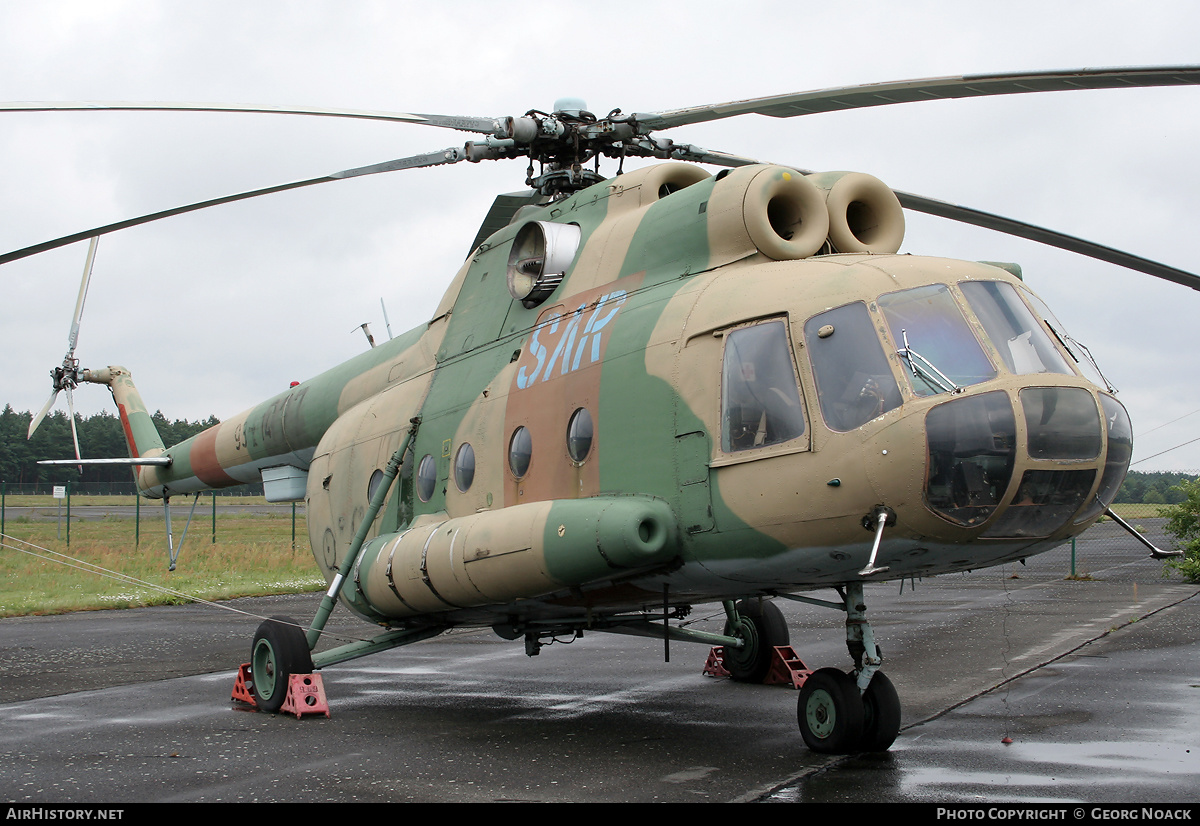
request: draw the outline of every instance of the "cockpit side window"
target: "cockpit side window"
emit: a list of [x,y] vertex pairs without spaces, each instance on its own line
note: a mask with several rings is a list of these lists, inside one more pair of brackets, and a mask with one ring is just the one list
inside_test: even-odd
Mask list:
[[1054,345],[1049,335],[1009,283],[989,281],[973,281],[960,284],[962,291],[1008,369],[1015,374],[1056,373],[1075,375],[1073,371]]
[[900,392],[865,304],[856,302],[820,314],[809,319],[804,326],[805,339],[816,381],[819,402],[824,419],[832,430],[849,431],[901,405]]
[[732,452],[781,443],[803,435],[805,427],[804,414],[783,320],[776,320],[734,330],[726,336],[723,365],[722,404],[722,450]]

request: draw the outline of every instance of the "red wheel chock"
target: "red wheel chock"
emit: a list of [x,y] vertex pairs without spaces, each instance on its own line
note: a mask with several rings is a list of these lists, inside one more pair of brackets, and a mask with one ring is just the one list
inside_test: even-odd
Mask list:
[[801,688],[807,677],[813,673],[796,654],[792,646],[775,646],[768,674],[764,680],[764,684],[779,684],[788,685],[797,690]]
[[316,714],[323,713],[326,717],[330,716],[321,676],[317,674],[290,674],[288,692],[280,712],[285,713],[294,713],[298,719],[305,714]]
[[[291,674],[289,678],[288,691],[280,711],[284,713],[293,713],[298,718],[306,714],[318,714],[323,713],[326,717],[330,715],[321,677],[317,674]],[[240,666],[231,697],[232,700],[246,703],[257,708],[257,703],[249,687],[252,683],[251,665],[247,663]]]
[[731,676],[729,671],[725,669],[723,662],[724,648],[719,646],[711,648],[703,672],[704,676],[721,677],[727,677]]
[[[788,685],[795,689],[799,689],[812,671],[806,667],[790,646],[775,646],[768,672],[763,682],[769,685]],[[703,670],[703,675],[715,677],[730,677],[730,673],[723,665],[724,647],[712,647]]]
[[247,663],[239,667],[238,674],[232,691],[231,700],[237,701],[257,707],[256,701],[249,687],[252,683],[252,679],[251,664]]

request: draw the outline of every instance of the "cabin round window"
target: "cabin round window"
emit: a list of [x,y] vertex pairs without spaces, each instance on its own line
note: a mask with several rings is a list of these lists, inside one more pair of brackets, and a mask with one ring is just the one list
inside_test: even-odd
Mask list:
[[382,470],[376,469],[372,474],[369,480],[367,495],[368,503],[373,500],[380,483],[383,481],[384,475]]
[[531,462],[532,448],[532,439],[527,427],[521,426],[514,431],[510,440],[508,458],[510,470],[516,478],[520,479],[524,477],[528,471]]
[[577,463],[582,463],[590,451],[593,438],[593,424],[591,415],[586,408],[579,408],[572,415],[568,423],[567,436],[567,447],[570,458]]
[[469,489],[473,481],[475,470],[475,453],[470,443],[463,443],[459,448],[455,457],[454,468],[455,482],[459,490],[464,492]]
[[417,494],[422,502],[428,502],[433,495],[437,479],[436,461],[430,454],[426,454],[421,460],[418,466],[416,484]]

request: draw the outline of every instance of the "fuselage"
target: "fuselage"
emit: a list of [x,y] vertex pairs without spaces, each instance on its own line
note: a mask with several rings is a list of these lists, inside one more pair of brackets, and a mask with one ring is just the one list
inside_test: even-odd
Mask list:
[[[348,604],[362,615],[388,623],[435,612],[489,624],[514,612],[613,609],[741,596],[821,587],[859,579],[873,540],[871,515],[883,507],[895,513],[878,553],[889,579],[985,567],[1047,550],[1085,529],[1104,511],[1124,476],[1132,448],[1128,417],[1019,278],[991,264],[888,253],[821,254],[787,260],[750,225],[751,176],[782,175],[773,168],[740,170],[721,180],[667,166],[625,175],[519,218],[472,253],[429,322],[166,451],[173,465],[140,469],[139,484],[152,497],[275,478],[279,498],[305,498],[314,556],[329,578],[351,542],[381,471],[418,419],[410,451],[371,533]],[[560,283],[544,301],[529,307],[511,295],[505,281],[513,240],[527,220],[577,224],[581,241]],[[570,541],[623,509],[640,508],[665,531],[661,546],[611,555],[597,539],[586,564]],[[682,175],[683,189],[662,186],[663,175]],[[445,541],[445,572],[429,559]]]

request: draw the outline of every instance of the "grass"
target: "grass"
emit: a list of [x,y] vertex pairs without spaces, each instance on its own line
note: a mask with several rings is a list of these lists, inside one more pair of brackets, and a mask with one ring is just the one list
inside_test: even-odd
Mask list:
[[1124,504],[1116,504],[1111,507],[1121,518],[1127,521],[1134,519],[1154,518],[1160,516],[1159,511],[1165,506],[1161,504],[1145,504],[1141,503],[1131,504],[1128,503]]
[[[326,587],[308,548],[307,532],[301,516],[297,517],[295,550],[292,546],[292,521],[289,515],[218,515],[217,541],[213,544],[210,520],[194,520],[178,556],[175,571],[168,571],[168,555],[162,521],[143,520],[135,548],[135,519],[121,518],[71,522],[71,545],[57,538],[57,521],[5,520],[7,537],[0,552],[0,617],[61,613],[73,611],[184,603],[190,600],[159,589],[167,589],[207,600],[319,590]],[[175,539],[178,547],[185,520],[176,520]],[[90,565],[126,577],[119,579],[97,573]]]

